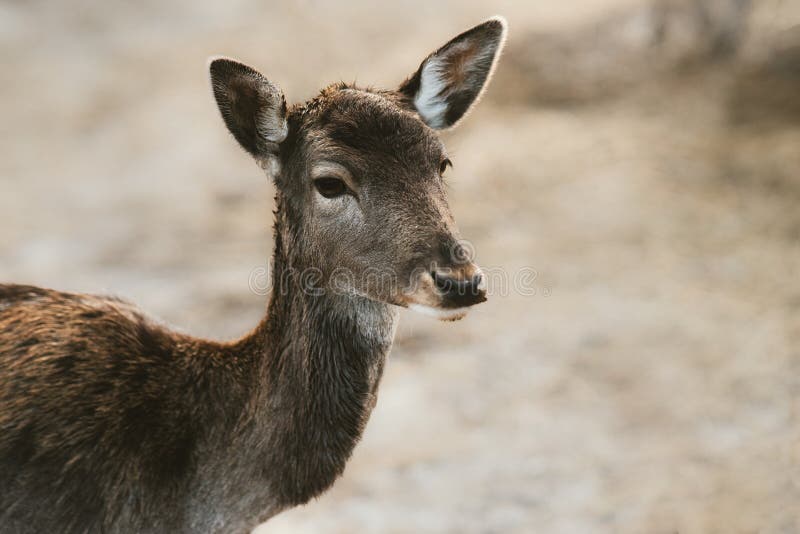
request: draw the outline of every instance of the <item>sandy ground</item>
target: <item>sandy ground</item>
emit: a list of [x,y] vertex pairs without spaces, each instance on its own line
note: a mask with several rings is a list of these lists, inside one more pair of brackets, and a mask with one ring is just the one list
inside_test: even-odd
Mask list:
[[[272,520],[258,534],[315,532],[800,533],[800,120],[762,102],[758,76],[744,67],[717,65],[641,82],[598,100],[545,106],[525,98],[526,74],[501,69],[488,97],[459,129],[445,136],[456,167],[450,178],[452,206],[464,235],[474,243],[481,266],[508,273],[510,287],[527,272],[528,295],[494,284],[492,299],[459,323],[447,324],[404,313],[375,412],[343,478],[324,497]],[[226,133],[210,97],[203,64],[209,54],[232,55],[260,68],[294,100],[308,98],[326,82],[342,79],[390,87],[412,71],[426,54],[452,35],[491,14],[503,13],[511,20],[511,59],[526,52],[513,39],[538,32],[569,36],[598,19],[642,3],[611,0],[562,3],[417,3],[379,7],[309,1],[282,7],[243,0],[204,3],[0,2],[0,137],[0,279],[79,291],[119,293],[187,332],[224,338],[238,336],[259,321],[266,298],[248,290],[248,281],[269,256],[272,187]],[[800,1],[771,2],[760,19],[778,31],[799,23]],[[742,121],[742,110],[764,110]]]

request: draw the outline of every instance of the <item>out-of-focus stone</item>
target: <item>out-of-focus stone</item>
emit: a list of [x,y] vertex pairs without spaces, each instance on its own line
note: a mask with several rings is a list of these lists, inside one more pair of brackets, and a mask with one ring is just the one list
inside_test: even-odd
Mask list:
[[746,34],[748,18],[753,6],[753,0],[659,0],[645,5],[619,10],[597,22],[569,31],[550,33],[533,32],[512,42],[506,59],[508,63],[501,72],[504,94],[494,93],[495,98],[554,104],[585,101],[614,95],[631,86],[665,73],[680,72],[726,61],[735,57]]

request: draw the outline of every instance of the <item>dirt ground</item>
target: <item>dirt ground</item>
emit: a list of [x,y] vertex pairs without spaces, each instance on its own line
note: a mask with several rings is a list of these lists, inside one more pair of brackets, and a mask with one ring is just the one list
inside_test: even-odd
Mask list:
[[[648,38],[646,2],[615,0],[554,2],[332,3],[310,0],[291,5],[239,0],[228,2],[0,2],[0,279],[78,291],[116,293],[190,333],[230,339],[247,331],[262,315],[266,298],[248,289],[250,277],[266,264],[271,248],[272,186],[227,134],[213,104],[204,69],[208,55],[232,55],[261,69],[294,101],[310,97],[324,84],[342,79],[390,88],[412,72],[424,56],[457,32],[497,12],[510,19],[509,51],[485,100],[457,130],[444,136],[456,167],[450,176],[451,204],[464,236],[473,241],[481,266],[509,274],[509,290],[494,284],[492,298],[459,323],[442,323],[404,312],[372,420],[342,479],[322,498],[274,519],[257,533],[445,532],[640,533],[800,533],[800,112],[800,45],[794,45],[800,22],[800,0],[756,1],[738,51],[718,60],[693,39],[709,34],[673,17],[663,55],[641,55],[640,41]],[[620,55],[575,63],[603,49]],[[530,292],[513,290],[522,275]]]

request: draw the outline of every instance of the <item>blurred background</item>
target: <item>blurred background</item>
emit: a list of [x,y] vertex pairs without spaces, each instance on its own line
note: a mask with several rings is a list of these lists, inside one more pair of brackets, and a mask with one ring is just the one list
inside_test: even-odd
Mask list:
[[226,132],[210,95],[204,62],[212,54],[233,56],[260,69],[294,101],[305,100],[329,82],[342,80],[393,88],[432,50],[489,15],[503,14],[510,22],[509,43],[485,99],[458,129],[444,136],[455,165],[450,175],[451,204],[464,236],[474,243],[480,265],[530,275],[535,291],[494,290],[492,298],[459,323],[440,323],[404,312],[375,412],[344,476],[325,496],[269,522],[257,534],[332,532],[763,533],[800,533],[800,0],[572,0],[568,2],[305,2],[146,0],[140,2],[1,0],[0,5],[0,279],[74,291],[115,293],[194,335],[236,338],[258,323],[267,299],[249,289],[251,274],[265,265],[271,252],[272,185]]

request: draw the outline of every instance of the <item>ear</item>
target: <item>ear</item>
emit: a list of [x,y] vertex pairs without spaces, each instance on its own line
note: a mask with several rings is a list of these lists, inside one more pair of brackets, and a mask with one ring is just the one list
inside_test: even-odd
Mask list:
[[262,159],[277,154],[279,144],[285,140],[288,134],[286,102],[282,92],[257,71],[241,63],[225,58],[212,58],[209,63],[210,78],[215,99],[227,127],[241,146],[257,159]]
[[430,127],[437,129],[448,128],[455,125],[466,113],[481,95],[492,73],[505,40],[507,24],[504,18],[498,16],[490,19],[459,35],[427,57],[422,63],[416,73],[401,85],[400,92],[409,104]]

